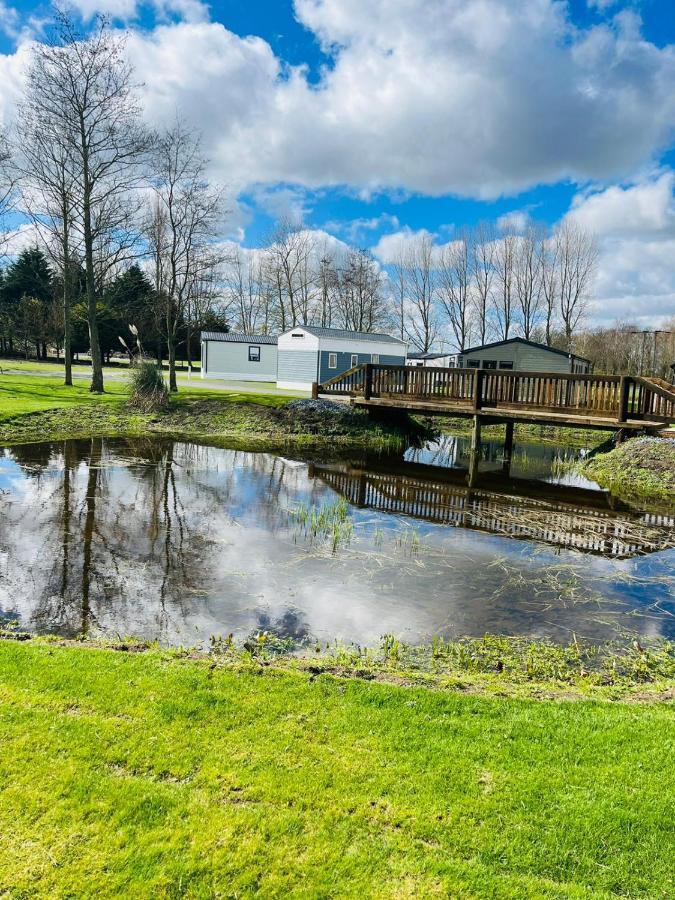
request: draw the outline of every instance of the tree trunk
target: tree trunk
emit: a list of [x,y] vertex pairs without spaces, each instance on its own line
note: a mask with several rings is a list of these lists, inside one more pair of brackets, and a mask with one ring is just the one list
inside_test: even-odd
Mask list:
[[70,259],[69,240],[67,232],[67,215],[64,215],[64,226],[63,249],[64,258],[63,277],[63,303],[64,325],[64,384],[71,387],[73,383],[72,376],[71,330],[71,308],[70,285]]
[[174,324],[176,320],[176,316],[172,299],[168,296],[167,301],[166,332],[169,369],[169,388],[170,392],[177,392],[176,365],[175,331]]
[[[92,372],[90,391],[94,393],[104,393],[104,388],[101,354],[99,340],[97,316],[96,289],[93,256],[93,244],[91,214],[91,200],[88,186],[85,190],[83,206],[85,257],[85,272],[90,349]],[[85,181],[89,180],[85,160]]]

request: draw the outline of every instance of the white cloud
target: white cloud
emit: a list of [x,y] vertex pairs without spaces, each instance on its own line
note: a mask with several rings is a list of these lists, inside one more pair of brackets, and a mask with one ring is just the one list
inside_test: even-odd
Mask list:
[[675,186],[675,171],[667,170],[655,176],[627,186],[613,185],[603,190],[579,194],[573,201],[570,217],[589,230],[606,236],[631,234],[638,235],[665,233],[675,228],[675,207],[673,203],[673,190]]
[[[406,190],[438,195],[448,193],[487,198],[569,178],[580,182],[626,177],[668,143],[675,129],[675,47],[658,48],[641,37],[637,17],[624,14],[590,29],[576,30],[565,17],[566,4],[547,0],[437,0],[433,4],[415,0],[296,0],[296,15],[335,55],[317,86],[309,83],[304,67],[286,67],[263,39],[232,34],[221,24],[205,21],[205,5],[195,0],[156,0],[155,9],[191,19],[131,33],[129,48],[151,118],[173,117],[176,107],[202,129],[219,175],[235,185],[282,182],[311,188],[345,184],[358,191]],[[78,0],[84,12],[104,5],[130,17],[134,0]]]
[[308,204],[307,192],[297,187],[280,185],[275,186],[257,185],[251,191],[255,204],[276,220],[285,220],[296,226],[302,224],[311,210]]
[[421,239],[431,242],[432,246],[432,260],[438,261],[443,250],[457,241],[440,242],[438,235],[425,229],[413,230],[407,226],[391,234],[383,235],[371,250],[374,256],[384,265],[391,265],[404,258],[407,252],[418,245]]
[[654,326],[675,315],[675,171],[665,170],[627,186],[614,185],[603,190],[579,195],[574,201],[567,216],[598,236],[600,249],[593,315],[596,320],[611,321],[618,318],[635,321],[644,326]]
[[19,15],[17,9],[7,4],[4,0],[0,0],[0,32],[4,33],[11,38],[16,38],[19,33]]
[[522,234],[527,227],[530,221],[530,217],[528,212],[523,210],[515,210],[498,217],[496,223],[498,229],[503,233],[507,232],[511,233]]
[[71,6],[79,12],[85,22],[90,20],[95,14],[102,14],[115,19],[128,22],[137,17],[142,6],[148,6],[153,9],[159,20],[170,20],[173,16],[188,22],[197,22],[208,21],[209,17],[208,5],[200,0],[144,0],[98,0],[70,0]]
[[361,245],[373,231],[383,228],[400,229],[400,223],[397,216],[387,213],[381,213],[380,215],[369,217],[360,217],[347,221],[332,221],[325,223],[324,228],[332,233],[344,234],[351,243]]

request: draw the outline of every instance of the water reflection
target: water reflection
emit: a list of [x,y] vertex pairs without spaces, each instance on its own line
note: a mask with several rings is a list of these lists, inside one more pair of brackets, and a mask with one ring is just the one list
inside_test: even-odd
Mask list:
[[[326,464],[154,439],[113,441],[99,439],[27,446],[6,451],[0,461],[0,621],[18,620],[24,628],[67,635],[88,634],[138,635],[191,645],[216,632],[244,636],[267,629],[299,645],[313,639],[372,642],[388,631],[416,641],[434,635],[480,634],[486,631],[567,639],[573,633],[598,640],[624,629],[643,634],[672,634],[673,520],[630,512],[598,491],[505,480],[487,473],[479,490],[469,491],[458,473],[398,460]],[[337,550],[299,528],[293,510],[333,504],[342,495],[349,501],[354,536]]]

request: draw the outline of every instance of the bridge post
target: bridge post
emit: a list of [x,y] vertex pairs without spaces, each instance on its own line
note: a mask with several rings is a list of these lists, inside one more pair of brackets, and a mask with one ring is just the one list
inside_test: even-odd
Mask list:
[[483,370],[477,367],[474,371],[473,394],[473,407],[474,411],[480,410],[482,403]]
[[474,487],[478,476],[478,470],[480,457],[481,443],[481,420],[479,415],[474,415],[473,420],[473,426],[470,455],[469,470],[467,478],[468,487]]
[[621,375],[620,381],[619,398],[619,408],[617,418],[618,424],[625,423],[628,417],[629,378],[625,375]]
[[506,423],[503,462],[502,470],[505,475],[510,475],[510,470],[513,452],[514,434],[514,423],[510,421]]
[[371,400],[372,384],[372,364],[368,362],[365,366],[364,383],[364,400]]

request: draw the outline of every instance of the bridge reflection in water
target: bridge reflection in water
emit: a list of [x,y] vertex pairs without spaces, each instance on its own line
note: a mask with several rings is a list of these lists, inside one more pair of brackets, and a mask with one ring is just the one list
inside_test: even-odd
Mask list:
[[482,475],[480,488],[467,488],[464,472],[420,464],[402,463],[398,466],[369,461],[367,470],[351,465],[310,465],[310,475],[319,478],[355,506],[402,515],[429,522],[471,529],[519,539],[534,540],[561,547],[619,559],[632,557],[675,547],[675,516],[636,512],[604,492],[504,477],[489,473]]

